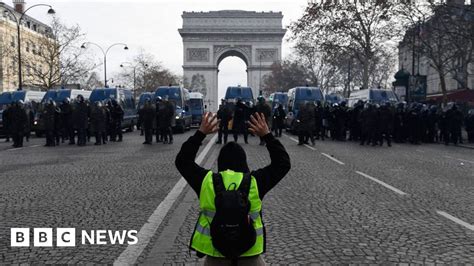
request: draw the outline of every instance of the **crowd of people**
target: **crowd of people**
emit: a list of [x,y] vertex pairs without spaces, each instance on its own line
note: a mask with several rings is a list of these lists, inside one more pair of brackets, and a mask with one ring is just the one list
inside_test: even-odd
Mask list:
[[142,131],[142,135],[145,134],[145,142],[142,144],[149,145],[153,144],[153,136],[154,134],[156,143],[162,142],[164,144],[173,144],[173,133],[172,128],[175,118],[175,107],[172,101],[169,101],[166,95],[163,100],[162,97],[158,96],[153,104],[152,99],[147,99],[142,107],[138,111],[138,124]]
[[352,108],[348,108],[345,102],[337,104],[323,106],[320,102],[306,102],[300,106],[295,122],[295,129],[298,133],[299,139],[299,145],[313,143],[319,139],[323,140],[327,138],[340,141],[357,141],[362,145],[382,146],[386,140],[387,145],[391,146],[392,142],[417,144],[426,143],[437,143],[441,142],[447,144],[452,143],[456,145],[462,142],[462,126],[465,125],[469,141],[474,143],[474,112],[470,111],[466,119],[456,104],[452,103],[441,109],[434,105],[430,106],[419,103],[408,104],[401,102],[393,105],[389,102],[378,105],[360,101]]
[[[238,142],[239,135],[243,135],[244,141],[248,145],[248,138],[249,134],[248,127],[251,115],[257,112],[263,114],[266,121],[269,121],[272,113],[271,107],[265,102],[264,96],[259,96],[257,100],[257,104],[254,106],[251,101],[245,102],[240,99],[234,104],[223,99],[217,113],[217,119],[219,119],[218,139],[217,144],[227,144],[229,132],[232,131],[234,142]],[[260,145],[264,145],[265,143],[261,137],[260,140]]]
[[[360,101],[350,108],[343,102],[331,105],[308,101],[301,104],[297,110],[292,127],[298,135],[298,145],[310,144],[314,145],[316,140],[358,141],[362,145],[381,146],[385,143],[391,147],[392,142],[417,144],[424,143],[452,143],[456,145],[462,142],[462,126],[467,131],[468,141],[474,144],[474,110],[470,110],[465,118],[455,103],[449,103],[444,109],[419,103],[407,104],[403,102],[393,105],[389,102],[379,105]],[[90,103],[80,94],[73,102],[68,97],[58,105],[51,98],[44,102],[39,111],[39,119],[35,120],[35,115],[21,100],[9,105],[4,106],[3,123],[7,143],[11,137],[15,148],[22,147],[24,139],[29,140],[34,120],[42,124],[46,138],[46,146],[52,147],[68,141],[70,145],[84,146],[95,135],[95,145],[105,144],[109,141],[122,141],[122,123],[125,112],[115,99]],[[234,103],[223,100],[217,112],[219,127],[217,144],[227,143],[230,132],[236,143],[242,134],[244,143],[248,143],[249,132],[248,125],[251,115],[257,112],[262,114],[276,137],[282,137],[282,130],[288,127],[287,112],[282,104],[275,104],[273,108],[266,102],[263,96],[259,96],[255,105],[250,101],[245,102],[239,99]],[[165,98],[158,97],[153,101],[148,99],[138,110],[138,127],[145,136],[145,144],[152,144],[154,135],[156,143],[172,144],[175,109],[173,102]],[[265,145],[264,140],[260,138],[260,145]]]
[[[122,142],[122,123],[124,115],[123,109],[114,98],[103,102],[99,101],[92,104],[86,100],[82,95],[78,95],[74,102],[67,98],[58,104],[51,99],[47,99],[38,111],[38,119],[36,122],[41,124],[46,137],[46,147],[53,147],[69,141],[69,145],[85,146],[90,137],[94,135],[96,140],[95,145],[99,145],[106,144],[108,140]],[[31,110],[20,100],[6,107],[2,114],[6,137],[6,142],[11,137],[15,148],[22,147],[24,137],[28,140],[33,124],[34,116]]]

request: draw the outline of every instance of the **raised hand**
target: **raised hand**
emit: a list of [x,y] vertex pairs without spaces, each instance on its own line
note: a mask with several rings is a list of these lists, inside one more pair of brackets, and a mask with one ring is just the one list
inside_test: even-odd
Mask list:
[[201,132],[206,135],[214,133],[218,131],[218,127],[219,121],[217,118],[217,115],[210,112],[206,112],[203,117],[201,123],[199,130]]
[[260,137],[267,135],[270,131],[266,122],[264,115],[260,113],[256,113],[251,116],[250,123],[249,131],[254,134]]

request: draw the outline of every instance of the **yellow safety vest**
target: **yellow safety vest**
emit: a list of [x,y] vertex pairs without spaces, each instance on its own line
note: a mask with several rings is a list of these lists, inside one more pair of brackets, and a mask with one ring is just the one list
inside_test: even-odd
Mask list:
[[[203,180],[201,187],[199,201],[200,199],[200,211],[199,218],[194,231],[191,242],[191,248],[204,254],[214,257],[225,257],[216,249],[215,249],[212,243],[210,232],[210,225],[215,214],[216,210],[214,202],[215,195],[212,176],[213,174],[211,170]],[[261,215],[261,201],[259,195],[256,179],[251,175],[251,181],[249,193],[249,200],[251,207],[249,215],[253,219],[254,223],[253,225],[257,234],[256,241],[253,247],[241,255],[241,257],[246,257],[258,255],[264,253],[264,228]],[[227,170],[219,173],[221,173],[224,185],[227,189],[230,184],[234,183],[239,186],[243,178],[243,173],[235,172],[231,170]]]

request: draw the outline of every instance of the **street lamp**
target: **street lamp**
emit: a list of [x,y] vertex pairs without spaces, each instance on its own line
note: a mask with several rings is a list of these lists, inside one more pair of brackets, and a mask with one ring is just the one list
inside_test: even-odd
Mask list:
[[[125,68],[126,66],[124,65],[129,65],[133,70],[133,84],[134,98],[136,98],[136,67],[137,69],[138,65],[133,65],[132,63],[128,62],[123,62],[120,66],[121,68]],[[148,64],[143,65],[146,67],[148,67]]]
[[10,13],[15,20],[15,21],[17,25],[17,42],[18,64],[18,91],[21,91],[23,86],[22,77],[22,70],[21,49],[21,22],[26,13],[26,12],[35,7],[42,6],[50,7],[48,8],[47,14],[53,15],[56,13],[52,7],[51,5],[43,4],[37,4],[30,7],[23,12],[22,12],[20,17],[18,19],[17,17],[9,8],[5,7],[5,3],[4,2],[0,2],[0,6],[4,8],[4,13]]
[[115,46],[124,46],[124,50],[128,50],[129,49],[127,45],[124,43],[117,43],[110,45],[104,52],[104,49],[99,45],[95,43],[91,42],[86,42],[81,45],[82,50],[83,49],[87,49],[86,44],[90,44],[95,46],[99,48],[103,54],[104,58],[104,85],[106,88],[108,87],[107,82],[107,55],[110,49]]

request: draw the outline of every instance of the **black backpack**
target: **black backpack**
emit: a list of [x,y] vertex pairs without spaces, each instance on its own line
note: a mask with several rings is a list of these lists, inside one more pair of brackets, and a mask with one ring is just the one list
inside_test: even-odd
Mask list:
[[224,256],[229,259],[236,259],[252,247],[256,241],[256,232],[253,225],[253,221],[249,214],[251,205],[248,198],[251,180],[250,173],[244,175],[238,190],[235,183],[230,184],[227,191],[224,185],[221,174],[213,174],[213,183],[215,194],[215,202],[216,212],[210,226],[210,230],[213,246]]

